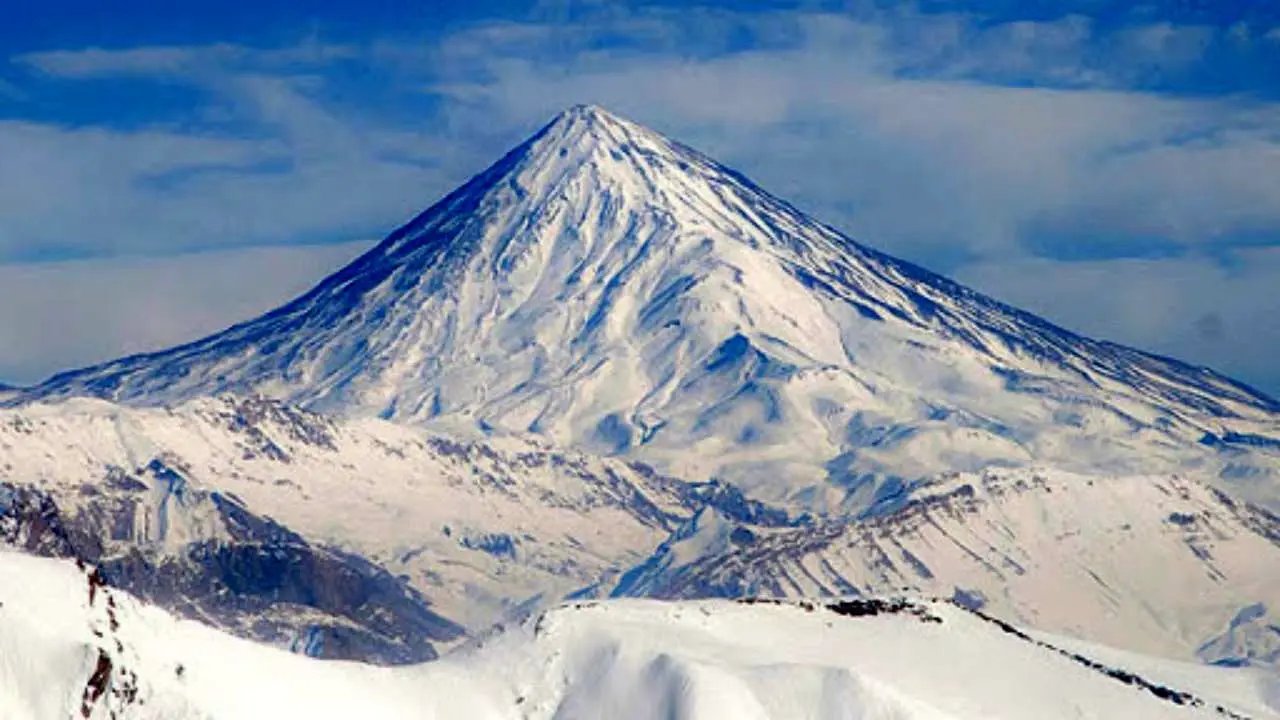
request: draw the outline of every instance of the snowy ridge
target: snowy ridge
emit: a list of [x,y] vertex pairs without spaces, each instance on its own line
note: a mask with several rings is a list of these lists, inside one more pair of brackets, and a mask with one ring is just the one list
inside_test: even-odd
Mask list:
[[559,444],[636,457],[680,477],[723,477],[768,499],[819,510],[866,508],[882,494],[947,471],[1040,463],[1080,472],[1139,473],[1185,471],[1222,479],[1255,500],[1277,503],[1280,403],[1208,370],[1074,335],[946,280],[857,244],[691,149],[594,107],[571,108],[511,153],[305,295],[276,311],[190,345],[56,376],[19,396],[18,401],[88,394],[141,405],[165,405],[220,392],[258,392],[323,412],[422,423],[446,420],[546,436]]
[[439,718],[443,720],[582,720],[605,717],[621,720],[707,720],[730,717],[758,720],[865,718],[872,720],[960,720],[968,718],[1276,718],[1280,692],[1275,677],[1254,670],[1198,667],[1147,659],[1094,647],[1062,649],[1052,637],[1033,637],[944,603],[858,602],[826,607],[632,601],[573,606],[552,611],[433,663],[391,669],[307,659],[236,639],[195,623],[179,621],[120,592],[95,586],[88,572],[70,564],[0,552],[0,706],[11,720],[82,717],[92,720],[252,720],[256,718]]
[[959,475],[919,493],[896,509],[861,520],[821,520],[802,527],[772,527],[729,518],[709,508],[674,533],[649,560],[622,576],[612,592],[617,595],[681,598],[736,596],[796,598],[903,592],[950,597],[1023,625],[1153,654],[1228,664],[1275,663],[1278,633],[1266,619],[1266,609],[1280,607],[1280,517],[1238,502],[1200,482],[1178,477],[1090,477],[1043,470],[1013,470]]
[[636,465],[553,449],[518,439],[460,440],[375,419],[339,422],[262,399],[219,398],[194,401],[173,409],[131,409],[93,399],[0,410],[0,530],[15,511],[14,492],[38,492],[48,497],[78,543],[69,550],[44,549],[23,539],[18,545],[34,552],[77,556],[100,563],[141,554],[158,559],[208,556],[192,548],[220,548],[229,537],[225,509],[278,524],[289,548],[300,544],[354,553],[406,579],[442,616],[480,630],[531,598],[552,602],[638,562],[697,507],[716,499],[711,487],[684,483]]
[[[224,495],[188,488],[181,503],[195,506],[211,532],[207,538],[161,547],[144,543],[122,544],[118,533],[141,508],[128,495],[90,504],[73,515],[63,513],[53,495],[0,482],[0,545],[20,548],[32,554],[94,562],[103,583],[125,589],[180,614],[245,637],[316,657],[354,659],[381,664],[419,662],[437,657],[437,649],[455,643],[463,634],[463,629],[432,611],[429,601],[402,580],[357,555],[317,545],[270,520],[258,517]],[[186,514],[186,507],[172,513],[177,516]]]
[[[171,409],[133,408],[84,399],[0,411],[0,542],[48,555],[79,558],[101,565],[109,582],[218,627],[310,654],[398,662],[430,657],[432,643],[447,648],[455,635],[433,612],[474,632],[566,598],[617,595],[685,598],[763,596],[794,598],[904,592],[976,598],[992,613],[1020,624],[1158,655],[1218,662],[1271,663],[1274,651],[1265,609],[1280,607],[1280,520],[1193,479],[1170,476],[1089,476],[1042,469],[955,474],[908,494],[885,497],[864,518],[799,515],[743,497],[730,486],[681,481],[639,465],[556,449],[525,439],[498,436],[463,440],[376,419],[336,421],[261,398],[200,399]],[[373,597],[367,606],[294,607],[254,599],[279,596],[279,582],[293,583],[301,594],[334,595],[332,572],[299,573],[267,564],[242,579],[237,568],[260,566],[226,550],[261,545],[320,568],[336,566],[365,579],[354,597]],[[238,587],[236,613],[216,604],[208,577]],[[61,526],[58,543],[33,537],[29,531]],[[420,594],[420,605],[400,603],[401,594]],[[1260,603],[1264,615],[1236,617]]]

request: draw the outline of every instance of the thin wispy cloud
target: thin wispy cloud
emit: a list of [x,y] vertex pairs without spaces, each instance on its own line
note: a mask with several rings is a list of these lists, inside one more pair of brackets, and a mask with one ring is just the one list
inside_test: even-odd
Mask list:
[[343,240],[376,234],[435,198],[445,184],[465,177],[467,170],[441,170],[434,160],[446,161],[450,155],[427,133],[364,125],[335,117],[309,96],[310,78],[246,73],[220,75],[208,85],[214,97],[202,112],[218,113],[212,124],[249,128],[232,135],[215,127],[181,127],[167,122],[141,130],[67,126],[19,121],[0,122],[0,151],[7,161],[0,165],[0,259],[83,257],[175,252],[233,246]]
[[232,44],[220,44],[192,47],[176,46],[117,49],[89,48],[73,50],[56,50],[22,54],[11,60],[49,75],[70,79],[87,79],[131,75],[193,79],[205,73],[222,73],[236,69],[296,71],[309,66],[320,67],[336,61],[360,58],[360,49],[350,46],[307,41],[291,47],[267,49],[253,48]]

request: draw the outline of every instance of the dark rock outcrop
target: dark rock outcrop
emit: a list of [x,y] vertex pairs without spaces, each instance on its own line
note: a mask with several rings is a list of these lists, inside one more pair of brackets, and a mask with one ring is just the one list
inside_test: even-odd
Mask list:
[[[52,497],[36,488],[0,483],[0,543],[34,554],[75,559],[97,567],[105,582],[188,618],[199,620],[240,635],[318,657],[392,664],[426,661],[437,656],[433,643],[454,641],[463,635],[464,629],[432,611],[428,601],[402,579],[361,556],[313,543],[269,518],[257,515],[229,495],[195,489],[186,483],[181,470],[158,459],[132,473],[113,467],[73,513],[64,512]],[[179,544],[141,541],[136,537],[136,515],[159,483],[181,500],[161,507],[163,512],[205,512],[216,517],[221,531],[214,537]]]

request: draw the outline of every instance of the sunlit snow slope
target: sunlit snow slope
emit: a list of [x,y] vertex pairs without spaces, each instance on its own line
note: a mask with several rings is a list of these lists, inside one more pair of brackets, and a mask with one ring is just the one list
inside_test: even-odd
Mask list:
[[864,519],[825,519],[803,526],[776,526],[727,517],[709,507],[676,531],[651,558],[620,578],[612,592],[619,595],[679,598],[751,596],[797,598],[897,592],[948,597],[1023,625],[1155,654],[1225,664],[1275,664],[1280,643],[1280,626],[1273,613],[1280,608],[1280,517],[1233,499],[1201,482],[1173,476],[1096,478],[1040,469],[961,474],[923,490],[901,506]]
[[857,244],[687,147],[594,107],[573,107],[524,144],[302,297],[272,313],[186,346],[59,375],[20,396],[19,400],[86,394],[137,404],[167,404],[218,392],[259,392],[318,410],[417,422],[446,418],[548,436],[559,443],[642,458],[673,474],[694,478],[723,476],[768,498],[815,508],[865,508],[881,493],[938,472],[1037,462],[1076,471],[1154,472],[1181,469],[1230,480],[1239,491],[1272,501],[1280,419],[1278,402],[1208,370],[1077,336],[942,278]]
[[556,609],[430,664],[391,669],[312,660],[236,639],[192,622],[179,621],[120,592],[97,586],[88,572],[65,563],[0,552],[0,713],[8,720],[84,717],[94,720],[308,718],[436,718],[442,720],[719,720],[723,718],[758,720],[1029,718],[1276,718],[1278,679],[1255,670],[1198,667],[1145,659],[1100,648],[1068,649],[1051,637],[1033,637],[944,603],[859,602],[829,607],[627,601]]

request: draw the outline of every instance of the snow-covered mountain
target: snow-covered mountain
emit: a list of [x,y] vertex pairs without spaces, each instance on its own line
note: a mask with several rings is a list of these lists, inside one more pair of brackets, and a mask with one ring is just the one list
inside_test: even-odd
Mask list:
[[320,655],[403,662],[432,656],[432,641],[452,642],[461,631],[435,612],[474,631],[485,629],[527,601],[548,603],[603,580],[640,561],[676,527],[709,503],[733,514],[744,501],[731,489],[710,483],[690,484],[657,474],[647,467],[565,451],[517,439],[461,440],[375,419],[339,422],[262,399],[200,399],[171,409],[129,408],[87,399],[0,410],[0,543],[42,554],[77,558],[101,567],[105,579],[171,609],[257,639]]
[[393,662],[426,659],[457,641],[462,629],[474,633],[568,597],[637,596],[676,598],[765,596],[793,598],[908,592],[970,599],[1004,620],[1159,655],[1216,662],[1274,663],[1274,612],[1280,605],[1280,519],[1196,480],[1169,476],[1089,476],[1044,469],[952,474],[914,492],[883,501],[873,514],[858,516],[801,515],[749,499],[727,484],[689,482],[657,473],[643,465],[553,448],[528,439],[493,437],[464,440],[378,419],[334,420],[265,399],[196,399],[170,409],[126,407],[86,398],[0,411],[0,542],[47,555],[78,558],[101,567],[105,581],[175,611],[245,636],[315,655]]
[[1268,622],[1267,610],[1280,608],[1280,516],[1237,501],[1204,483],[1181,477],[1091,477],[1046,470],[1005,470],[957,475],[928,488],[895,509],[864,519],[827,519],[799,526],[751,522],[706,508],[678,530],[649,559],[621,577],[612,590],[614,595],[680,598],[752,596],[798,598],[898,592],[948,597],[1023,625],[1159,655],[1224,664],[1275,664],[1280,635],[1273,615]]
[[8,720],[81,717],[87,720],[252,720],[256,718],[431,718],[467,720],[706,720],[730,717],[757,720],[864,718],[871,720],[957,720],[969,718],[1203,718],[1263,720],[1280,717],[1280,680],[1254,669],[1211,668],[1159,661],[1055,637],[1032,635],[944,602],[871,601],[797,605],[632,601],[573,605],[549,612],[425,665],[387,668],[311,660],[246,642],[140,603],[126,594],[96,585],[89,573],[70,564],[0,552],[0,707]]
[[1274,663],[1280,594],[1280,403],[1215,373],[1076,335],[851,241],[697,152],[596,108],[571,108],[511,153],[302,297],[271,313],[189,345],[63,374],[0,399],[0,544],[92,562],[108,583],[232,632],[309,654],[396,663],[425,659],[497,621],[508,623],[568,596],[843,595],[905,591],[954,598],[1020,624],[1161,654],[1221,663]]
[[936,473],[1038,463],[1072,471],[1140,473],[1186,471],[1234,482],[1236,491],[1276,504],[1280,403],[1211,371],[1081,337],[848,239],[690,148],[594,107],[575,107],[364,255],[283,308],[192,344],[59,375],[19,396],[17,402],[86,394],[139,405],[167,405],[220,392],[259,393],[323,412],[417,423],[442,419],[546,436],[559,444],[638,458],[679,477],[722,477],[767,499],[818,510],[858,510]]

